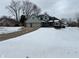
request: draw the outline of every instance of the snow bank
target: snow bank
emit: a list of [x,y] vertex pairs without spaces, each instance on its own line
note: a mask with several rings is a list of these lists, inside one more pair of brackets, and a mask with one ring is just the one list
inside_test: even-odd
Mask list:
[[5,34],[14,32],[19,31],[20,31],[21,27],[0,27],[0,34]]
[[50,58],[53,57],[79,57],[79,29],[77,28],[69,28],[58,30],[57,30],[53,28],[41,28],[31,33],[23,35],[19,37],[11,39],[6,41],[0,42],[0,57],[20,57],[18,58],[22,57],[20,58],[24,57],[23,58],[27,57],[27,56],[31,58],[34,57],[39,57],[37,58],[41,57],[39,58],[44,57],[44,58],[48,57]]

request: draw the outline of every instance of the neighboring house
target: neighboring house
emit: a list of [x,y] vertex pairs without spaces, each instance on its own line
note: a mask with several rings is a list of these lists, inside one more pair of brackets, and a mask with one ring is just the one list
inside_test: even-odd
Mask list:
[[58,23],[59,21],[59,19],[55,17],[52,17],[45,13],[46,14],[40,15],[38,17],[41,21],[41,26],[44,27],[53,27],[57,21]]
[[41,27],[41,22],[37,16],[33,15],[26,21],[26,26],[29,27]]

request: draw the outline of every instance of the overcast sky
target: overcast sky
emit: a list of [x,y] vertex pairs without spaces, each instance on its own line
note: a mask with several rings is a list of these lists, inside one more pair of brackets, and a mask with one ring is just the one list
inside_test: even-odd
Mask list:
[[[79,0],[29,0],[36,4],[41,8],[43,12],[47,12],[48,14],[52,16],[56,16],[60,18],[65,17],[71,17],[75,15],[75,14],[79,12]],[[9,4],[11,0],[0,0],[0,16],[7,15],[9,15],[9,13],[7,9],[5,7]]]

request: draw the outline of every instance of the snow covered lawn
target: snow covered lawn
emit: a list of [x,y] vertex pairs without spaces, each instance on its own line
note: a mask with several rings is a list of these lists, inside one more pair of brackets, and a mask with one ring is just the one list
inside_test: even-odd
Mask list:
[[19,31],[20,31],[21,27],[0,27],[0,34],[5,34],[14,32]]
[[79,57],[79,28],[69,28],[57,30],[53,28],[41,28],[37,30],[28,34],[23,35],[19,37],[11,39],[6,41],[0,42],[0,57],[6,57],[4,58],[8,57],[10,58],[11,57],[15,58],[15,57],[19,58],[17,57],[21,58],[19,57],[23,58],[27,57],[27,56],[31,58],[35,57],[36,59],[36,57],[40,58],[44,57],[45,58],[50,57],[48,58],[55,57],[67,57],[65,58],[70,57]]

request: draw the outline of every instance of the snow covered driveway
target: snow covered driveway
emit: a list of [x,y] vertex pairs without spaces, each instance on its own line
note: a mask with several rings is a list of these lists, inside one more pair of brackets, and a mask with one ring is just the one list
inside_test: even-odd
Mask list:
[[5,34],[14,32],[19,31],[22,31],[20,29],[22,28],[20,27],[0,27],[0,34]]
[[31,58],[36,57],[40,58],[44,57],[45,58],[50,57],[48,58],[55,57],[67,57],[65,58],[70,57],[79,57],[79,28],[69,28],[57,30],[53,28],[41,28],[31,33],[23,35],[19,37],[11,39],[6,41],[0,42],[0,57],[10,57],[8,58],[12,57],[15,58],[15,57],[19,58],[17,57],[21,58],[19,57],[23,58],[27,57],[27,56]]

